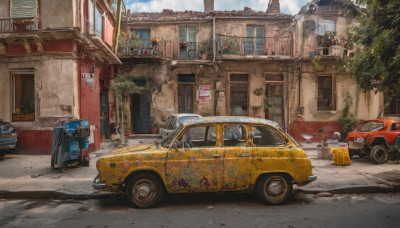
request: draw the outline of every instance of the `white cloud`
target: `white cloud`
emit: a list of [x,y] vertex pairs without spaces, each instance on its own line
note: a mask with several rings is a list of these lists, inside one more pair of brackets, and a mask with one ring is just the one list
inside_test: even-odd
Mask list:
[[[160,12],[164,9],[171,9],[175,11],[183,11],[187,10],[198,11],[204,11],[204,0],[150,0],[146,2],[135,0],[127,0],[126,3],[128,9],[131,9],[131,11],[144,12]],[[266,11],[269,1],[267,0],[247,0],[243,1],[239,0],[214,0],[215,10],[219,11],[228,10],[243,10],[245,6],[246,6],[256,11]],[[281,12],[294,15],[298,13],[300,8],[308,1],[306,0],[280,0]]]

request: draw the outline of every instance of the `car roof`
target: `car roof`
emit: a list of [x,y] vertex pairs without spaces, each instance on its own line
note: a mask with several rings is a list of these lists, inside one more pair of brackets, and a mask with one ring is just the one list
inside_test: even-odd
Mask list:
[[211,116],[213,117],[208,117],[198,118],[187,120],[186,121],[182,123],[183,127],[184,127],[196,124],[200,124],[219,123],[228,123],[249,124],[259,124],[268,125],[274,127],[278,127],[279,125],[275,122],[265,119],[251,117],[243,116]]
[[178,113],[170,115],[171,116],[178,117],[176,118],[185,117],[189,117],[187,116],[194,117],[201,117],[201,116],[197,114],[185,113]]

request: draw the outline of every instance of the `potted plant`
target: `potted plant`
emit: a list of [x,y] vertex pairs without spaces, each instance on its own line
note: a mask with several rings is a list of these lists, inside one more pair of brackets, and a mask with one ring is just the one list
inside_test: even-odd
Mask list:
[[159,126],[158,123],[154,122],[152,124],[152,134],[157,134],[159,130]]
[[188,46],[188,43],[186,42],[180,42],[179,45],[180,45],[180,49],[181,49],[185,50]]
[[151,43],[153,47],[159,44],[160,40],[159,38],[155,37],[154,36],[151,40]]
[[127,127],[126,129],[125,127],[124,134],[126,136],[130,136],[132,133],[131,128]]
[[212,41],[210,40],[205,41],[201,42],[199,50],[200,55],[203,60],[210,59],[212,58],[212,54],[213,50]]
[[262,88],[258,88],[254,90],[253,93],[254,94],[257,96],[258,96],[262,95],[263,89]]

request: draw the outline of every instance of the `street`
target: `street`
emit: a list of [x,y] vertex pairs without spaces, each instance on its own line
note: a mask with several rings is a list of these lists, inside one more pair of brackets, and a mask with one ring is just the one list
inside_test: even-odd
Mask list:
[[247,194],[211,194],[177,195],[165,197],[162,203],[157,208],[140,210],[132,207],[124,196],[116,199],[90,200],[85,201],[69,200],[45,200],[41,201],[19,200],[0,200],[0,227],[148,227],[400,227],[400,221],[399,209],[400,205],[400,194],[335,195],[331,197],[320,197],[298,193],[288,204],[280,206],[268,206],[260,204],[255,198]]

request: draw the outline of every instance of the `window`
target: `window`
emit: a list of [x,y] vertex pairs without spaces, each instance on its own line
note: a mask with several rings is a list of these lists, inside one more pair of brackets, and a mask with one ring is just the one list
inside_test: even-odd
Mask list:
[[244,126],[236,125],[226,125],[224,126],[223,137],[224,142],[223,146],[227,147],[232,146],[246,146],[246,131]]
[[136,47],[140,49],[146,48],[150,48],[151,47],[150,36],[150,29],[131,29],[131,40],[133,40],[134,44],[138,46]]
[[318,35],[323,35],[327,32],[335,32],[335,22],[333,20],[319,19],[318,30]]
[[189,148],[210,147],[216,147],[217,130],[215,126],[213,125],[209,125],[211,126],[200,126],[192,127],[188,128],[182,136],[178,140],[179,143],[178,148]]
[[102,13],[98,7],[96,6],[95,8],[94,5],[93,0],[89,0],[89,8],[88,6],[89,14],[89,33],[92,34],[96,34],[102,37],[103,35],[103,22]]
[[393,90],[386,90],[384,94],[384,103],[389,105],[385,108],[384,113],[387,115],[399,115],[400,113],[400,95],[396,94]]
[[264,35],[265,37],[264,30],[264,26],[247,26],[246,29],[246,38],[247,36],[245,43],[245,53],[248,55],[264,55]]
[[311,33],[314,33],[316,29],[316,25],[314,20],[308,20],[303,22],[303,30],[305,35],[307,35]]
[[197,53],[197,28],[195,27],[180,27],[179,30],[179,59],[196,59],[198,58]]
[[33,30],[38,29],[39,25],[39,17],[38,19],[39,11],[39,4],[38,0],[12,0],[10,3],[10,17],[12,18],[11,22],[12,22],[11,26],[3,22],[1,26],[2,30],[8,29],[12,29],[12,31],[16,31]]
[[230,77],[230,115],[248,115],[248,75],[246,74],[231,74]]
[[256,146],[281,146],[286,144],[286,140],[279,134],[275,131],[267,127],[261,126],[255,126],[253,129],[253,145]]
[[333,88],[332,77],[333,76],[318,76],[318,83],[317,81],[318,87],[317,110],[319,111],[334,110]]
[[34,83],[34,77],[33,73],[15,73],[12,75],[13,79],[13,110],[12,121],[34,121],[35,117],[34,112],[35,114]]

